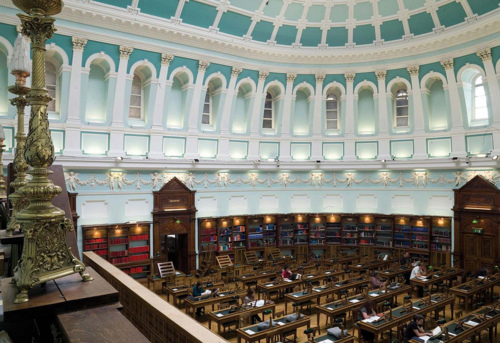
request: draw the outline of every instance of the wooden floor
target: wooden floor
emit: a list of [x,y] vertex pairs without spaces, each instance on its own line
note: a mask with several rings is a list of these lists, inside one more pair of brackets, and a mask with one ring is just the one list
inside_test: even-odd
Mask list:
[[[298,338],[297,342],[300,343],[307,342],[307,338],[302,329],[298,329]],[[221,335],[230,342],[237,342],[236,333],[228,333]],[[316,313],[316,309],[313,307],[311,319],[311,327],[318,326]],[[321,322],[319,323],[321,330],[321,334],[326,334],[326,328],[325,324],[326,320],[326,316],[321,316]],[[197,319],[200,323],[202,325],[208,328],[208,323],[207,316],[205,315]],[[284,310],[285,306],[283,298],[277,304],[276,311],[278,312]],[[488,333],[484,332],[481,338],[481,342],[485,343],[489,342]],[[451,320],[450,308],[446,307],[446,320]],[[426,329],[433,329],[434,322],[432,321],[426,324]],[[403,304],[403,299],[406,294],[398,296],[398,304]],[[455,312],[462,310],[464,309],[455,302]],[[494,338],[494,343],[500,343],[500,333],[498,336]],[[158,295],[167,302],[167,298],[165,294],[160,294]],[[500,291],[500,287],[496,287],[494,292],[498,294]],[[216,324],[212,323],[212,331],[216,330]],[[141,280],[142,284],[147,288],[147,282]],[[349,333],[352,334],[352,328],[348,326]],[[397,338],[394,332],[392,339],[394,340]],[[415,294],[412,299],[418,299]],[[357,338],[357,330],[355,330],[355,335]],[[205,311],[209,312],[209,306]],[[173,304],[172,298],[169,303]],[[323,298],[322,303],[326,300]],[[184,308],[180,309],[184,312]]]

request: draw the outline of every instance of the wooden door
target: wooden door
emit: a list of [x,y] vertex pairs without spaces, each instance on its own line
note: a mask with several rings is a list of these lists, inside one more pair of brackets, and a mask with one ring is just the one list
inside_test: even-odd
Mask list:
[[474,272],[483,267],[493,267],[495,263],[495,252],[496,246],[494,237],[488,236],[482,236],[466,234],[464,235],[465,265],[464,264],[465,270],[470,272]]
[[464,237],[464,269],[470,272],[474,272],[478,269],[479,259],[479,237],[475,235],[469,235],[465,234]]

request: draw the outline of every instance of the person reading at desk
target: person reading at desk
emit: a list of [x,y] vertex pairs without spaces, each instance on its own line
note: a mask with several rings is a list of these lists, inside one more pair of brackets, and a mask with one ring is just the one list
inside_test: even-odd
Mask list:
[[[414,266],[414,262],[413,264],[411,261],[410,253],[407,251],[405,251],[403,256],[402,256],[400,260],[400,264],[403,266],[405,266],[409,265]],[[407,284],[409,284],[410,277],[411,273],[411,271],[408,271],[404,273],[404,276]]]
[[370,282],[372,289],[372,290],[382,288],[386,286],[386,282],[382,282],[381,279],[379,271],[375,270],[371,279]]
[[[255,301],[255,291],[250,288],[249,287],[246,295],[243,300],[245,304]],[[251,316],[252,324],[254,324],[262,321],[260,317],[256,314],[255,314]]]
[[283,270],[282,271],[282,275],[283,279],[290,280],[292,281],[295,280],[301,279],[301,274],[297,274],[293,273],[292,272],[289,266],[285,266]]
[[[363,319],[368,319],[375,316],[381,316],[381,314],[377,314],[375,310],[375,304],[372,300],[368,300],[365,304],[360,310],[358,314],[358,321],[365,320]],[[361,330],[361,337],[362,335],[364,341],[367,342],[373,342],[375,338],[375,335],[371,332],[365,330]]]
[[430,337],[434,335],[430,332],[425,332],[424,328],[423,327],[424,318],[421,314],[417,314],[413,316],[413,321],[409,323],[405,331],[404,336],[404,343],[409,343],[413,337],[429,336]]
[[[421,263],[418,264],[418,265],[414,267],[411,273],[410,278],[411,279],[424,277],[427,275],[426,268],[425,264]],[[423,287],[419,286],[418,287],[418,295],[419,297],[423,297]]]
[[[213,294],[211,290],[204,290],[204,289],[201,282],[199,280],[193,287],[193,296],[196,297],[208,296],[212,295],[214,296],[218,293],[219,289],[214,290]],[[198,307],[196,313],[197,317],[201,316],[202,307]]]

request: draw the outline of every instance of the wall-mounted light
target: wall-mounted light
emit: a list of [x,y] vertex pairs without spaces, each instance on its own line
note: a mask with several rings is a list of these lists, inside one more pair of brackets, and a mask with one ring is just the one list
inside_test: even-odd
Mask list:
[[494,155],[490,158],[492,158],[492,160],[498,160],[498,155]]
[[271,218],[268,216],[266,216],[265,221],[266,219],[266,223],[270,223],[271,222]]
[[235,219],[235,223],[236,225],[240,225],[240,220],[239,219]]
[[302,216],[300,215],[298,215],[298,221],[302,221]]
[[211,228],[212,225],[210,221],[207,221],[205,225],[207,229],[208,228]]
[[320,217],[318,216],[315,217],[315,222],[318,223],[320,222]]
[[118,162],[123,160],[123,157],[119,156],[114,159]]
[[381,163],[385,163],[388,161],[385,159],[381,159]]
[[438,224],[443,225],[444,224],[444,220],[445,219],[441,218],[439,219],[438,220]]
[[223,227],[226,227],[227,225],[227,221],[223,221],[222,223]]

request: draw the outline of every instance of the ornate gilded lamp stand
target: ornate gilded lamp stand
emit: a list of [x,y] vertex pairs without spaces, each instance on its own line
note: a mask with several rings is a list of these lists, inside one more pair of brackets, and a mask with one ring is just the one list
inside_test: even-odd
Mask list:
[[28,290],[36,285],[75,273],[80,273],[84,281],[93,280],[90,276],[84,273],[86,267],[72,253],[66,242],[66,231],[73,230],[72,220],[65,218],[65,212],[52,204],[52,199],[62,192],[61,188],[53,184],[47,177],[51,173],[47,168],[54,162],[54,148],[49,129],[49,123],[47,113],[47,105],[51,99],[45,87],[45,41],[55,33],[54,19],[49,16],[60,13],[63,5],[61,0],[13,0],[13,4],[29,15],[19,14],[22,24],[22,33],[31,38],[33,54],[32,79],[32,87],[27,97],[31,106],[29,127],[24,156],[28,165],[32,167],[28,172],[32,177],[25,186],[18,189],[18,193],[29,201],[29,205],[15,216],[21,226],[21,230],[24,234],[24,246],[21,259],[14,271],[13,279],[20,291],[13,302],[18,303],[28,302]]
[[16,214],[27,206],[28,202],[24,197],[19,194],[17,190],[27,184],[26,173],[28,166],[24,158],[24,154],[26,138],[24,131],[24,112],[25,108],[28,104],[26,97],[30,90],[26,85],[26,78],[30,76],[31,64],[29,58],[29,45],[22,35],[18,35],[15,44],[14,53],[11,59],[11,64],[12,74],[17,78],[14,86],[9,87],[9,92],[18,96],[10,100],[11,104],[17,108],[17,114],[18,118],[17,125],[15,159],[14,157],[13,167],[16,173],[15,181],[10,184],[16,191],[9,195],[9,199],[12,204],[12,214],[6,232],[7,236],[12,236],[14,231],[20,230],[20,225],[16,219]]
[[3,169],[3,152],[6,145],[4,145],[5,136],[4,131],[2,125],[0,125],[0,199],[4,199],[7,198],[6,186],[5,183]]

